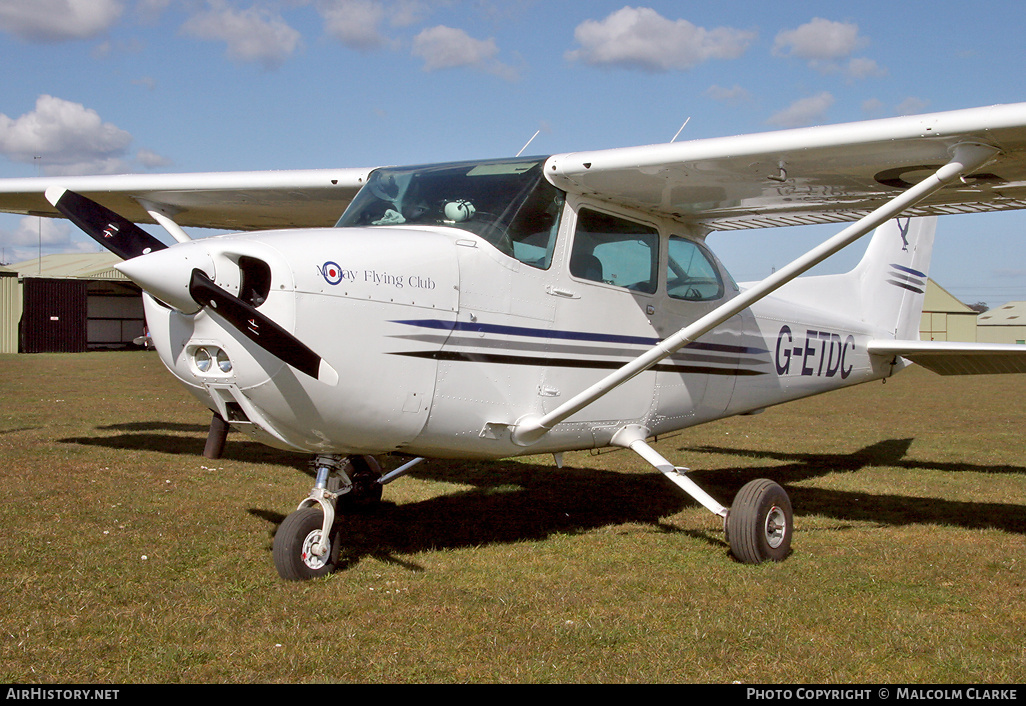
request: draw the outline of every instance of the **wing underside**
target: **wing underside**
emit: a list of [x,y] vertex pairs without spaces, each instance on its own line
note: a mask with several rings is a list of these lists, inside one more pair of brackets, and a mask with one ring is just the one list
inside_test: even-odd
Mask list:
[[[948,162],[956,146],[977,142],[998,149],[995,159],[905,212],[907,216],[940,215],[1026,208],[1026,103],[922,115],[685,142],[555,155],[546,160],[545,175],[559,188],[653,215],[672,217],[702,230],[729,230],[854,221],[888,202]],[[79,193],[134,222],[152,223],[154,209],[180,225],[242,230],[333,225],[364,182],[371,169],[74,177],[0,180],[0,211],[53,217],[60,215],[42,196],[47,188],[56,187]]]
[[153,211],[157,211],[181,226],[204,227],[238,231],[298,227],[326,227],[333,226],[366,179],[369,169],[283,171],[58,177],[0,180],[0,211],[34,216],[63,217],[43,195],[48,188],[60,188],[81,194],[135,223],[156,223]]
[[949,160],[956,144],[982,143],[999,149],[998,157],[961,181],[934,195],[904,214],[910,216],[940,215],[1026,208],[1026,103],[915,116],[651,146],[552,156],[545,171],[559,188],[653,214],[668,215],[712,231],[853,221],[859,218],[932,173]]

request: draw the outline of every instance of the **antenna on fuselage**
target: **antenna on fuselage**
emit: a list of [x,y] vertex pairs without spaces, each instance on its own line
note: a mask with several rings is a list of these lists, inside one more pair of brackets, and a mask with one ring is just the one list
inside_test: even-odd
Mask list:
[[684,129],[690,120],[690,115],[685,121],[677,132],[671,140],[670,142],[673,143],[681,133]]
[[532,136],[522,148],[515,156],[518,157],[523,153],[540,132],[540,128]]

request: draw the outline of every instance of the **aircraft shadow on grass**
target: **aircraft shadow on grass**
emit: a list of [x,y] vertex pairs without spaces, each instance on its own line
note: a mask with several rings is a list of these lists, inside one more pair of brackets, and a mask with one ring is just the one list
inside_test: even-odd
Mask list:
[[[111,436],[66,438],[59,441],[89,446],[99,446],[122,450],[153,451],[175,455],[202,456],[209,427],[199,424],[158,421],[140,421],[96,427],[100,431],[119,433]],[[307,470],[308,458],[293,452],[282,451],[253,442],[235,442],[228,457],[237,462],[274,464]],[[217,463],[210,459],[208,463]]]
[[[387,500],[339,520],[343,547],[341,568],[350,567],[367,557],[418,569],[403,557],[425,550],[451,549],[543,539],[556,534],[572,534],[615,525],[642,524],[657,532],[681,533],[729,551],[721,530],[681,530],[663,519],[695,503],[656,473],[637,474],[567,466],[563,468],[515,461],[456,461],[432,460],[418,466],[410,476],[462,486],[459,490],[416,502],[398,505]],[[762,475],[785,485],[799,515],[819,515],[845,521],[897,526],[919,523],[943,524],[970,529],[992,528],[1026,535],[1026,508],[1012,504],[850,492],[793,485],[798,482],[836,472],[853,473],[873,466],[965,472],[1026,474],[1026,467],[934,463],[905,458],[913,439],[885,440],[848,454],[789,453],[709,446],[681,447],[679,457],[700,453],[772,459],[785,462],[773,467],[741,465],[695,471],[690,474],[720,502],[730,501],[746,482]],[[122,433],[112,436],[62,439],[67,443],[201,456],[206,429],[200,425],[141,422],[104,427]],[[236,462],[278,464],[313,477],[305,456],[272,449],[247,440],[229,442],[224,457]],[[284,519],[283,513],[252,507],[248,513],[271,524],[271,536]]]
[[[1026,535],[1026,508],[1017,504],[975,502],[970,499],[962,500],[849,492],[794,485],[798,482],[832,473],[853,473],[865,468],[899,468],[911,472],[930,470],[955,473],[1014,474],[1026,475],[1025,466],[935,462],[905,458],[914,439],[893,439],[879,442],[847,454],[794,453],[709,446],[686,447],[679,450],[684,453],[707,453],[753,457],[784,461],[783,465],[759,469],[758,473],[775,479],[786,487],[797,512],[806,515],[821,515],[841,520],[870,522],[893,526],[921,523],[950,525],[970,529],[992,528]],[[743,466],[694,472],[697,481],[712,486],[721,478],[738,477],[737,487],[755,471]]]

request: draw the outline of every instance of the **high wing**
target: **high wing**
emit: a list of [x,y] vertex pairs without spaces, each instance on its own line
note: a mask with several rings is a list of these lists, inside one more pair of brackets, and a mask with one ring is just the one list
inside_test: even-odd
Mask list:
[[334,224],[365,181],[370,169],[327,169],[244,172],[163,174],[28,178],[0,180],[0,211],[46,217],[62,217],[61,213],[45,199],[44,194],[48,188],[66,189],[88,198],[135,223],[155,223],[165,216],[179,226],[206,227],[238,231],[296,227],[326,227]]
[[895,340],[874,340],[869,342],[867,349],[870,354],[904,357],[940,375],[960,375],[1014,373],[1026,373],[1026,346],[1013,344],[968,343],[958,342]]
[[933,195],[902,215],[923,216],[1026,208],[1026,102],[932,114],[639,147],[556,155],[546,164],[546,174],[559,188],[648,212],[675,217],[712,231],[802,225],[856,220],[949,162],[954,145],[973,142],[999,148],[998,156],[968,178]]
[[[1026,208],[1026,102],[932,114],[637,147],[553,155],[545,164],[545,174],[555,185],[571,193],[588,195],[630,208],[684,220],[707,230],[729,230],[851,221],[859,219],[947,163],[956,144],[978,143],[999,149],[997,157],[960,183],[934,194],[903,214],[911,217]],[[47,188],[56,187],[79,193],[134,222],[153,223],[169,217],[176,225],[242,230],[333,225],[365,180],[371,169],[30,178],[0,180],[0,211],[54,217],[61,216],[42,196]]]

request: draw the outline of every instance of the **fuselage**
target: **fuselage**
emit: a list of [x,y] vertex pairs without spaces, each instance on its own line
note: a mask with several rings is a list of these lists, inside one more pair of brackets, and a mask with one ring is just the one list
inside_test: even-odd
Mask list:
[[[515,208],[487,203],[497,189],[453,181],[449,172],[434,175],[447,189],[433,199],[423,195],[436,185],[414,170],[384,175],[365,198],[354,201],[340,227],[227,235],[184,243],[152,255],[201,267],[219,286],[254,305],[320,355],[339,373],[338,385],[330,385],[296,371],[243,336],[213,312],[146,296],[146,313],[151,335],[164,364],[196,397],[239,429],[270,445],[315,453],[377,454],[393,451],[432,457],[486,458],[607,446],[619,428],[634,423],[658,434],[888,375],[892,366],[866,354],[866,341],[881,333],[852,315],[829,311],[819,302],[772,295],[581,410],[527,448],[513,442],[510,431],[524,416],[544,414],[740,291],[699,234],[680,222],[643,217],[584,197],[568,197],[529,171],[536,163],[504,162],[481,175],[499,174],[510,185]],[[431,218],[427,207],[437,201],[437,218]]]

